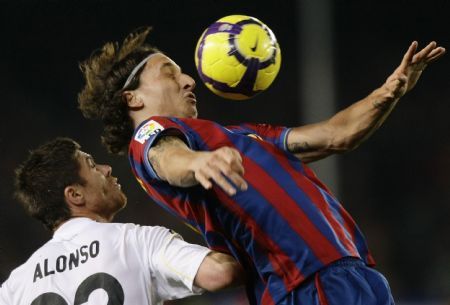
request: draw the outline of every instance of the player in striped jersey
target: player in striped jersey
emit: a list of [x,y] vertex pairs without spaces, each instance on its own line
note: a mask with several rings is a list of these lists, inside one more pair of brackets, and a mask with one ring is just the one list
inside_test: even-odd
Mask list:
[[110,166],[95,163],[93,157],[82,151],[77,143],[68,138],[58,138],[35,149],[17,171],[16,181],[17,193],[28,213],[43,223],[53,234],[52,239],[42,246],[23,264],[14,270],[0,288],[0,304],[10,305],[29,304],[35,305],[46,304],[62,305],[75,304],[113,304],[117,305],[162,304],[164,300],[181,298],[200,293],[204,290],[216,290],[241,282],[241,269],[238,263],[229,255],[212,251],[205,247],[184,242],[180,236],[163,227],[128,224],[111,223],[113,218],[126,204],[126,198]]
[[333,153],[347,151],[357,146],[380,126],[402,96],[413,88],[427,64],[439,58],[446,51],[433,42],[417,53],[417,42],[412,43],[399,66],[382,86],[363,99],[324,122],[293,128],[280,127],[261,124],[245,124],[225,127],[213,122],[197,119],[196,99],[193,90],[196,84],[173,60],[144,43],[148,29],[128,36],[121,48],[111,43],[104,46],[102,51],[81,65],[87,84],[79,96],[80,108],[87,117],[102,119],[105,124],[103,142],[112,153],[123,153],[128,149],[129,159],[134,175],[151,198],[169,212],[176,215],[203,235],[210,248],[233,254],[249,271],[248,296],[251,304],[394,304],[389,287],[384,277],[371,267],[374,263],[362,234],[351,217],[337,200],[305,164],[328,156]]

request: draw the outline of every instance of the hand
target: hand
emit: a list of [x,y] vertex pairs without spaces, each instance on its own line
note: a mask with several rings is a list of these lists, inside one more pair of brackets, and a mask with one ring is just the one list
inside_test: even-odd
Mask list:
[[246,182],[243,178],[244,173],[244,169],[242,165],[242,158],[237,150],[229,147],[223,147],[214,151],[197,153],[197,156],[193,163],[193,169],[196,180],[206,189],[210,189],[212,186],[212,182],[214,182],[218,185],[230,196],[236,194],[236,188],[225,179],[227,178],[237,187],[241,190],[246,190],[248,186]]
[[417,41],[413,41],[403,58],[402,61],[393,74],[389,76],[384,85],[385,89],[393,95],[393,98],[397,99],[401,97],[415,86],[422,73],[429,63],[431,63],[435,61],[445,54],[446,50],[442,47],[437,47],[436,42],[433,41],[420,51],[416,53],[418,45]]

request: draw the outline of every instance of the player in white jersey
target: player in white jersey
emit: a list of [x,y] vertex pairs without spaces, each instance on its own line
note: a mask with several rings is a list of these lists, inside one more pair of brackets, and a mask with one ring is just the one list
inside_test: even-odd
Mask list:
[[113,216],[126,205],[126,197],[121,190],[116,178],[112,176],[110,166],[96,164],[90,155],[81,151],[79,145],[71,139],[58,138],[34,150],[16,172],[16,185],[18,197],[30,215],[40,220],[48,228],[54,232],[53,238],[36,251],[25,263],[13,271],[0,288],[0,305],[70,305],[88,304],[131,305],[162,304],[163,300],[177,299],[200,293],[204,290],[214,291],[241,282],[242,271],[239,265],[228,255],[212,251],[204,247],[184,242],[180,236],[163,227],[156,227],[111,223]]

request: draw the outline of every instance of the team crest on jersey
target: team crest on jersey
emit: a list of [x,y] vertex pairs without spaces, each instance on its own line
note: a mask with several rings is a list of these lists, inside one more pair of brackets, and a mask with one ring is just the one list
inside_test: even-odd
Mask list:
[[146,140],[148,140],[151,136],[156,134],[164,130],[164,127],[157,122],[153,120],[150,120],[141,127],[137,132],[135,136],[135,140],[142,144],[144,144]]

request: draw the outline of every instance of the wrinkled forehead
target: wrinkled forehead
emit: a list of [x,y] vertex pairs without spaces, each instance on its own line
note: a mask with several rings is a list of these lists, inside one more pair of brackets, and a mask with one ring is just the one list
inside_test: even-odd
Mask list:
[[179,67],[172,59],[165,55],[161,53],[157,53],[149,59],[146,64],[144,70],[145,71],[159,70],[164,66],[171,66],[175,67],[179,69]]
[[77,149],[75,153],[75,157],[79,159],[85,159],[86,157],[90,156],[89,154],[81,150]]
[[94,162],[94,161],[93,157],[89,154],[81,150],[77,150],[75,154],[76,159],[77,159],[82,166],[85,165],[90,165],[90,163]]

